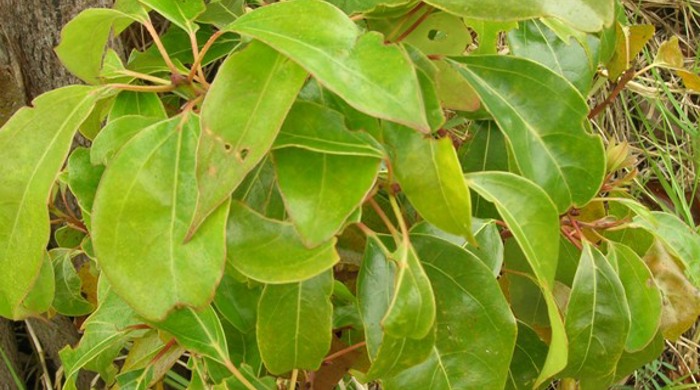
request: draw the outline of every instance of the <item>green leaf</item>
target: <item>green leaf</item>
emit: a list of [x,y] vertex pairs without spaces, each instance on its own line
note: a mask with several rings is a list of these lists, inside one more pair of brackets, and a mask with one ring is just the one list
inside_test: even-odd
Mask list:
[[260,352],[266,367],[272,374],[281,374],[296,369],[315,370],[319,368],[331,345],[332,307],[330,300],[333,289],[333,279],[332,272],[328,271],[302,282],[279,285],[266,285],[261,296],[258,309],[257,333]]
[[246,176],[246,178],[236,190],[233,195],[233,199],[239,200],[252,209],[265,216],[272,219],[285,220],[287,215],[283,199],[277,185],[277,180],[275,170],[272,161],[271,155],[268,155],[257,167]]
[[83,218],[90,215],[93,205],[95,192],[104,171],[104,167],[92,165],[90,159],[90,149],[79,147],[73,150],[68,160],[67,165],[68,176],[67,181],[72,193],[74,194],[83,212]]
[[514,55],[532,60],[547,67],[571,82],[582,95],[588,95],[597,67],[597,62],[593,57],[593,53],[589,53],[579,42],[573,39],[561,40],[555,33],[540,21],[528,21],[519,23],[519,28],[508,32],[508,44]]
[[121,148],[132,138],[142,130],[160,121],[159,118],[130,115],[128,115],[109,122],[100,132],[96,137],[90,149],[90,160],[93,165],[101,164],[104,165],[109,165]]
[[400,46],[384,44],[381,34],[371,32],[361,35],[358,27],[340,10],[326,2],[318,0],[296,0],[287,2],[277,3],[256,10],[243,16],[227,27],[231,30],[261,40],[292,59],[306,69],[323,85],[341,97],[355,108],[367,114],[399,123],[425,132],[429,130],[417,77],[409,58]]
[[167,332],[173,336],[181,346],[189,350],[205,355],[222,363],[226,363],[229,359],[228,354],[228,347],[222,326],[220,321],[214,310],[211,306],[207,306],[198,312],[191,308],[178,309],[172,312],[162,321],[151,323],[157,328]]
[[534,388],[534,384],[539,375],[547,355],[547,345],[542,341],[534,330],[522,322],[518,322],[518,331],[516,344],[512,359],[510,363],[509,376],[505,389],[529,390]]
[[344,121],[345,119],[340,113],[324,106],[309,102],[300,101],[294,104],[288,114],[277,138],[274,143],[273,149],[292,147],[300,148],[315,152],[338,155],[372,157],[382,159],[384,155],[382,148],[369,134],[362,132],[352,132],[347,129]]
[[133,22],[136,18],[131,15],[112,9],[101,9],[94,8],[84,10],[64,26],[61,32],[60,44],[55,49],[57,55],[65,67],[72,73],[84,81],[91,84],[97,84],[102,66],[105,47],[112,31],[116,36]]
[[236,329],[242,333],[248,333],[254,329],[257,315],[257,307],[262,288],[259,286],[250,286],[235,279],[232,275],[233,272],[227,268],[217,290],[214,300],[214,305],[223,318],[233,325]]
[[406,369],[421,363],[431,354],[437,335],[432,330],[424,339],[398,338],[385,334],[381,323],[391,303],[395,288],[396,268],[395,264],[388,259],[383,251],[381,242],[375,237],[368,237],[367,245],[357,281],[357,298],[366,338],[367,348],[372,365],[367,374],[368,379],[393,377]]
[[633,219],[632,227],[641,227],[660,239],[664,244],[668,250],[680,260],[683,266],[685,273],[696,287],[700,287],[700,238],[697,233],[676,216],[672,214],[658,211],[651,211],[651,217],[640,214]]
[[315,247],[331,239],[343,226],[348,217],[359,207],[373,187],[381,160],[374,157],[339,155],[313,152],[298,148],[284,148],[273,153],[279,188],[285,201],[287,211],[306,246]]
[[194,21],[206,8],[204,2],[200,0],[138,0],[144,4],[151,8],[182,29],[188,32],[194,32],[198,29],[198,25]]
[[56,292],[56,284],[54,276],[54,267],[48,254],[44,254],[41,268],[32,288],[22,302],[22,307],[30,313],[35,313],[35,314],[47,312],[50,308]]
[[570,341],[569,348],[570,353],[567,367],[562,376],[577,378],[585,388],[605,388],[612,383],[617,362],[622,354],[630,327],[630,314],[622,283],[604,255],[585,241],[579,264],[573,283],[566,313],[565,328]]
[[113,366],[113,361],[119,354],[130,336],[136,337],[144,331],[132,331],[129,327],[140,323],[132,309],[120,298],[114,293],[105,279],[100,277],[98,293],[98,308],[84,323],[82,327],[84,331],[78,346],[74,348],[67,346],[61,350],[59,354],[64,368],[64,375],[66,382],[63,389],[75,389],[75,380],[80,369],[84,368],[94,371],[100,372],[104,380],[110,376],[105,374],[111,372],[112,376],[116,370]]
[[291,223],[284,222],[268,219],[237,201],[233,201],[231,205],[227,230],[227,254],[230,264],[245,276],[264,283],[287,283],[298,282],[308,279],[325,271],[332,267],[340,259],[334,247],[336,242],[335,238],[315,248],[307,248],[304,244]]
[[211,0],[206,6],[206,10],[197,17],[197,22],[211,24],[222,30],[227,25],[234,21],[244,13],[244,9],[245,1],[241,0]]
[[78,254],[71,250],[67,250],[60,248],[48,252],[52,260],[55,277],[55,284],[56,288],[52,306],[59,314],[75,317],[86,315],[94,311],[95,307],[81,295],[81,291],[82,283],[77,271],[73,262],[73,257]]
[[19,306],[33,285],[41,268],[50,234],[47,204],[51,188],[69,151],[73,136],[79,126],[88,116],[98,98],[99,91],[86,86],[71,86],[45,93],[33,101],[33,108],[21,108],[0,130],[0,154],[4,160],[0,167],[0,267],[3,271],[0,275],[0,316],[19,319],[27,315]]
[[627,352],[623,353],[617,365],[615,375],[615,382],[619,382],[640,368],[658,358],[663,352],[666,346],[662,333],[658,332],[653,339],[643,350],[631,353]]
[[473,19],[468,17],[464,19],[465,23],[478,35],[478,47],[470,54],[497,54],[499,47],[499,43],[501,32],[507,32],[518,27],[518,23],[515,21],[509,21],[505,22],[501,21]]
[[264,44],[253,42],[245,49],[231,56],[222,64],[203,102],[201,122],[202,130],[197,155],[197,182],[199,189],[197,207],[190,230],[190,236],[210,213],[227,200],[249,172],[259,163],[269,150],[306,76],[302,69]]
[[478,258],[491,270],[494,277],[499,276],[504,259],[504,250],[503,241],[497,226],[495,223],[487,223],[475,234],[475,239],[479,246],[468,245],[466,249]]
[[516,323],[493,273],[478,258],[461,248],[438,238],[424,235],[411,235],[411,240],[434,289],[437,308],[437,339],[431,356],[426,362],[405,371],[396,377],[383,381],[387,389],[423,388],[428,389],[456,389],[479,388],[490,389],[503,388],[508,375],[508,370],[516,340]]
[[151,117],[163,120],[168,118],[162,102],[157,93],[148,93],[128,91],[121,91],[116,97],[109,114],[108,122],[111,122],[122,117],[130,115],[136,115],[146,117]]
[[478,93],[485,107],[492,115],[508,139],[520,172],[545,190],[555,203],[560,214],[572,205],[583,206],[598,194],[605,172],[605,157],[601,138],[588,133],[585,121],[589,109],[582,96],[565,79],[540,65],[525,59],[497,55],[493,56],[470,56],[457,59],[462,65],[460,72]]
[[459,16],[476,19],[503,21],[508,21],[530,19],[548,16],[554,17],[563,21],[582,31],[589,32],[599,31],[613,22],[614,14],[614,0],[571,0],[567,1],[551,0],[488,0],[484,1],[474,0],[431,0],[426,3]]
[[462,179],[462,170],[455,150],[449,137],[437,140],[427,137],[401,126],[385,123],[384,135],[394,174],[402,190],[422,217],[446,232],[462,236],[473,242],[473,236],[471,230],[471,201],[468,187]]
[[150,127],[136,136],[124,147],[105,172],[96,196],[93,212],[93,242],[102,271],[110,281],[114,290],[140,314],[150,320],[162,320],[174,306],[202,307],[211,300],[225,264],[225,229],[227,205],[220,207],[189,242],[183,243],[195,208],[196,189],[195,182],[195,154],[199,132],[197,115],[186,113]]
[[626,352],[636,352],[641,350],[649,344],[658,332],[662,313],[662,297],[651,272],[640,257],[630,248],[624,245],[610,242],[609,247],[608,258],[617,265],[618,275],[624,288],[630,312],[631,323],[625,346]]
[[75,229],[70,226],[66,225],[55,230],[54,235],[54,239],[58,247],[65,248],[79,248],[86,236],[84,232]]
[[378,17],[389,16],[393,16],[395,12],[401,15],[412,8],[417,1],[415,0],[330,0],[329,3],[336,5],[348,14],[356,14],[360,13],[365,14],[371,14]]
[[406,243],[398,248],[392,257],[397,263],[397,268],[394,294],[382,322],[382,326],[387,334],[396,338],[407,337],[413,339],[423,339],[432,331],[435,321],[436,311],[434,294],[430,282],[422,266],[414,249],[410,244]]
[[494,203],[524,254],[540,286],[547,307],[552,336],[546,362],[536,382],[536,387],[563,369],[566,365],[568,353],[566,335],[560,314],[552,293],[557,264],[559,241],[559,220],[556,208],[545,192],[528,180],[510,173],[492,172],[471,173],[465,176],[468,184],[486,200]]

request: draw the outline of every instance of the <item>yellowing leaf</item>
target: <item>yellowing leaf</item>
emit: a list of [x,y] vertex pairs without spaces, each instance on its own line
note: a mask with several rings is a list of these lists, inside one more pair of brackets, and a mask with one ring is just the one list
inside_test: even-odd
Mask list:
[[616,40],[614,53],[611,59],[607,65],[609,79],[614,81],[626,70],[632,65],[631,61],[638,55],[649,40],[653,37],[655,30],[654,25],[641,25],[623,26],[618,23],[616,26]]

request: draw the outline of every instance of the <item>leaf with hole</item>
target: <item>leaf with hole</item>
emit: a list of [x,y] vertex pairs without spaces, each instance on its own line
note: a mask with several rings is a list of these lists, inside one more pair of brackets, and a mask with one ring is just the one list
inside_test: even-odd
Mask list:
[[212,84],[202,105],[201,122],[202,132],[197,153],[197,182],[199,190],[196,209],[189,232],[189,237],[214,210],[227,200],[249,172],[260,162],[270,149],[295,98],[307,75],[302,69],[264,44],[253,42],[245,49],[232,55],[221,65],[217,78]]

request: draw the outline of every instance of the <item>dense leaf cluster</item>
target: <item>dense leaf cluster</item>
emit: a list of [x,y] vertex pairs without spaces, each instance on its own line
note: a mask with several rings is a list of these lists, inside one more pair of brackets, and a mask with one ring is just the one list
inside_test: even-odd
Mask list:
[[[614,1],[560,0],[293,0],[270,4],[249,4],[241,0],[117,0],[114,9],[87,9],[65,26],[57,53],[67,68],[89,85],[61,87],[36,99],[32,107],[20,110],[0,131],[0,315],[14,320],[39,315],[87,316],[80,345],[62,350],[65,388],[72,388],[79,369],[95,371],[114,388],[142,389],[159,382],[178,359],[187,360],[190,388],[276,388],[276,376],[311,381],[317,389],[330,388],[347,374],[361,381],[380,380],[384,389],[534,389],[559,378],[579,381],[582,389],[604,389],[660,353],[664,338],[676,339],[700,314],[700,236],[674,216],[650,211],[625,193],[635,168],[625,144],[606,146],[592,130],[587,96],[596,85],[622,75],[643,43],[635,27],[624,26]],[[124,60],[105,46],[110,35],[124,30],[139,23],[154,43]],[[698,76],[684,70],[677,41],[670,40],[654,64],[674,69],[690,88],[697,88]],[[159,37],[149,17],[157,12],[171,24]],[[76,130],[92,141],[90,148],[70,149]],[[66,202],[68,192],[77,198],[79,213]],[[126,350],[126,361],[118,366],[113,361]]]

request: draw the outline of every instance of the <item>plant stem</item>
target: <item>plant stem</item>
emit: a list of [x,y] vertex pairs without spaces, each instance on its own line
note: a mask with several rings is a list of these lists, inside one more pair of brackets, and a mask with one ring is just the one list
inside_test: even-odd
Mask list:
[[147,86],[126,84],[116,83],[118,84],[108,84],[111,88],[130,91],[141,92],[157,92],[155,93],[164,92],[170,92],[175,90],[176,86],[172,84],[168,85],[151,86]]
[[[187,80],[191,82],[194,78],[196,71],[199,70],[201,71],[201,64],[206,54],[211,47],[220,36],[224,34],[224,31],[219,30],[212,35],[207,41],[202,48],[202,50],[195,54],[195,60],[190,71],[188,75]],[[203,72],[200,72],[200,82],[206,85],[206,80]],[[194,47],[193,50],[194,53]]]
[[362,347],[366,345],[366,341],[363,341],[338,351],[326,357],[323,362],[328,363],[337,358],[346,354]]
[[206,80],[201,66],[201,60],[200,55],[196,33],[189,33],[191,48],[193,54],[194,62],[192,65],[187,77],[187,82],[191,84],[190,74],[193,78],[195,71],[199,75],[201,80]]
[[151,36],[153,41],[170,71],[172,75],[176,75],[180,73],[179,71],[172,61],[159,36],[153,25],[150,20],[149,20],[142,23]]
[[170,85],[171,81],[163,79],[158,77],[129,70],[125,69],[117,71],[117,73],[127,76],[134,77],[143,80],[152,82],[156,84],[165,85]]
[[399,31],[404,24],[411,16],[417,12],[427,4],[421,2],[412,9],[404,16],[403,16],[399,22],[397,22],[394,28],[386,37],[386,41],[390,42]]
[[614,88],[610,95],[602,102],[596,106],[590,111],[588,115],[588,119],[591,119],[595,117],[614,101],[617,96],[628,83],[635,77],[636,73],[633,68],[629,68],[620,78],[619,81]]
[[403,239],[403,244],[407,246],[408,242],[408,229],[405,220],[404,220],[402,211],[394,195],[390,193],[389,200],[396,218],[397,218]]
[[393,237],[398,241],[399,237],[399,233],[397,229],[377,202],[371,197],[368,201],[371,206],[383,222]]
[[45,357],[45,353],[34,331],[34,330],[29,321],[24,321],[29,334],[33,344],[39,357],[41,368],[42,366],[44,381],[47,389],[52,389],[53,385],[51,380],[49,371],[46,362]]
[[295,390],[296,386],[297,379],[298,375],[298,369],[293,369],[289,383],[289,390]]

